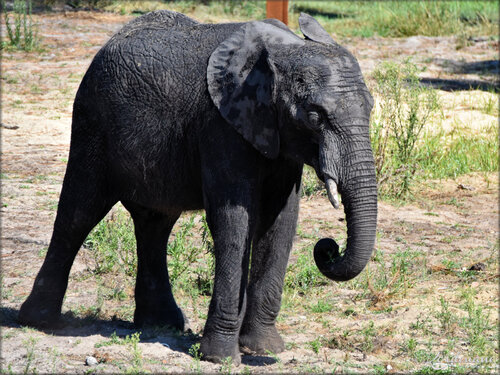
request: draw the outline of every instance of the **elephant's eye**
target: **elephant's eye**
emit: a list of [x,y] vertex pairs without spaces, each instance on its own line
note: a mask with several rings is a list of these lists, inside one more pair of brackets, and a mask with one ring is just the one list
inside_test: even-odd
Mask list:
[[315,111],[309,111],[308,114],[308,119],[311,126],[315,128],[320,128],[322,121],[322,119],[321,114]]

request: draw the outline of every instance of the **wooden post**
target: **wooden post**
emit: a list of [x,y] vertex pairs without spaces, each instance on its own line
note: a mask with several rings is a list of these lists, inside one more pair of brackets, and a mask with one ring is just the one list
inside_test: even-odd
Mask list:
[[266,0],[266,13],[267,18],[275,18],[281,21],[286,24],[288,23],[288,0]]

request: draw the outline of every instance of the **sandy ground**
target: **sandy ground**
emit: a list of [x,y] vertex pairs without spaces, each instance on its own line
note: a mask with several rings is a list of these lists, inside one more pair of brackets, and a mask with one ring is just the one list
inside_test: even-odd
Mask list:
[[[196,307],[183,300],[182,305],[191,323],[192,334],[179,335],[166,331],[143,331],[137,352],[131,345],[100,346],[113,332],[122,337],[134,332],[129,319],[112,319],[123,306],[109,305],[110,313],[103,318],[87,319],[81,309],[93,305],[97,296],[95,279],[89,278],[88,265],[90,256],[87,250],[81,251],[73,267],[63,312],[72,311],[66,317],[67,327],[53,332],[45,332],[18,326],[15,319],[18,309],[28,294],[48,246],[69,148],[72,102],[79,83],[93,56],[104,42],[131,17],[104,13],[70,12],[35,16],[44,50],[33,53],[4,51],[2,65],[2,252],[1,363],[3,371],[51,373],[115,373],[130,370],[139,357],[142,371],[161,372],[289,372],[338,371],[365,372],[380,369],[405,372],[413,369],[414,360],[401,353],[400,346],[412,336],[409,326],[425,314],[430,316],[438,309],[440,296],[448,297],[456,315],[462,314],[459,294],[464,286],[443,259],[460,263],[460,270],[480,261],[486,264],[486,270],[469,283],[476,290],[476,302],[491,312],[489,319],[492,326],[497,326],[498,294],[497,282],[498,220],[498,178],[496,174],[474,174],[447,181],[431,181],[419,186],[412,204],[398,205],[380,202],[377,251],[389,256],[407,247],[417,248],[421,253],[422,271],[431,275],[420,280],[406,295],[390,299],[380,291],[381,302],[372,306],[357,284],[328,284],[314,299],[328,298],[335,307],[332,314],[312,314],[307,307],[310,301],[306,296],[294,295],[285,301],[278,326],[289,349],[276,356],[244,356],[242,365],[237,368],[196,361],[187,353],[204,324],[203,313],[196,313],[197,309],[206,309],[206,304]],[[417,63],[427,66],[426,77],[455,80],[473,80],[491,84],[498,65],[492,69],[488,64],[473,64],[498,59],[498,41],[478,37],[467,47],[457,50],[455,38],[445,37],[435,38],[413,37],[400,39],[350,39],[341,41],[358,57],[364,73],[371,71],[381,60],[401,60],[411,55]],[[302,200],[299,227],[302,234],[297,236],[291,262],[295,260],[299,250],[319,236],[344,236],[343,212],[333,210],[324,195]],[[445,116],[442,126],[469,126],[479,133],[496,118],[475,109],[473,104],[485,95],[481,90],[454,93],[439,91],[447,111],[456,115]],[[372,320],[377,328],[370,351],[363,350],[361,341],[354,339],[351,346],[325,344],[347,329],[360,333]],[[448,342],[435,328],[433,346],[443,348]],[[94,356],[100,363],[96,368],[85,365],[86,356]],[[377,267],[372,261],[362,280],[377,273]],[[318,351],[311,349],[314,339],[323,344]],[[455,345],[468,346],[460,335]],[[499,340],[495,333],[487,340]],[[350,308],[355,314],[344,315]]]

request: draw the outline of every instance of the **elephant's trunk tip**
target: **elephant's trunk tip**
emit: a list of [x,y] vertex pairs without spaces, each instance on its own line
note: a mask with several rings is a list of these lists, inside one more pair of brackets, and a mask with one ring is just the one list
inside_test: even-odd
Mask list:
[[358,275],[360,271],[356,271],[345,266],[347,265],[342,265],[344,257],[340,255],[338,244],[332,238],[323,238],[317,242],[314,248],[314,259],[317,266],[321,273],[333,281],[347,281],[352,279]]

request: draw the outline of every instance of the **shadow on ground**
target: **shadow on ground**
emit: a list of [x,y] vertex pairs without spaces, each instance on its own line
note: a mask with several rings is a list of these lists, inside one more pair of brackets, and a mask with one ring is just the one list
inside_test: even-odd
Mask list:
[[488,60],[465,62],[467,61],[460,61],[448,59],[437,58],[432,61],[439,66],[440,66],[446,71],[450,73],[459,74],[474,74],[497,77],[500,72],[500,60]]
[[353,17],[353,15],[348,13],[336,12],[327,12],[319,10],[313,7],[310,7],[306,5],[297,5],[299,6],[295,6],[295,9],[298,13],[303,12],[308,14],[314,17],[319,16],[320,16],[332,19],[351,18]]
[[461,79],[452,79],[430,78],[420,78],[419,80],[421,85],[428,87],[445,91],[455,91],[478,90],[497,93],[500,93],[500,87],[499,82],[493,82],[477,80]]
[[[107,320],[92,316],[82,317],[78,317],[69,311],[61,315],[60,323],[55,328],[40,328],[39,331],[56,336],[67,336],[86,337],[94,335],[99,335],[111,337],[113,333],[122,338],[135,332],[141,331],[141,342],[158,342],[168,347],[173,350],[188,353],[189,349],[200,337],[194,334],[190,331],[183,333],[176,330],[159,327],[146,327],[139,329],[135,328],[132,322],[117,319]],[[1,327],[18,328],[23,327],[17,322],[18,310],[6,307],[0,307]]]
[[498,93],[500,90],[500,83],[497,78],[500,72],[500,60],[493,60],[471,61],[469,62],[437,58],[432,61],[448,73],[455,74],[475,74],[486,79],[458,79],[429,78],[425,77],[420,79],[421,85],[446,91],[454,91],[479,90]]
[[[100,335],[111,338],[112,333],[117,336],[123,338],[136,332],[141,332],[141,342],[159,343],[175,351],[189,354],[189,349],[200,340],[200,336],[191,332],[191,329],[184,333],[172,329],[160,327],[144,327],[140,329],[135,328],[132,322],[117,319],[111,320],[106,320],[96,317],[91,316],[87,317],[76,317],[72,312],[67,312],[62,314],[60,322],[56,328],[37,329],[40,331],[55,336],[67,336],[86,337],[94,335]],[[15,309],[7,307],[0,307],[0,327],[17,328],[22,328],[17,319],[19,311]],[[242,364],[250,366],[266,366],[274,364],[277,360],[270,357],[255,355],[242,355]]]

